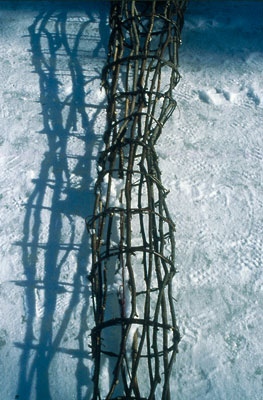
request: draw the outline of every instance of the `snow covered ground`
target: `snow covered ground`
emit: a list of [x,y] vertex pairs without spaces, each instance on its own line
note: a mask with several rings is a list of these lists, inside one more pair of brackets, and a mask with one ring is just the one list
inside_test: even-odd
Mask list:
[[[109,30],[107,22],[109,2],[8,1],[0,0],[0,166],[0,244],[1,269],[0,279],[0,400],[55,400],[90,399],[92,392],[92,364],[89,333],[93,323],[89,286],[86,277],[90,253],[84,218],[92,212],[93,190],[97,152],[102,148],[102,136],[105,124],[105,99],[100,87],[100,73],[105,60]],[[179,272],[174,282],[174,292],[177,299],[176,308],[182,339],[172,381],[174,400],[262,400],[263,370],[262,264],[263,232],[263,113],[263,3],[250,1],[203,1],[190,3],[187,13],[180,56],[181,81],[175,92],[179,107],[166,125],[158,146],[164,185],[170,189],[168,204],[177,226],[177,267]],[[106,366],[103,372],[106,382],[108,372]]]

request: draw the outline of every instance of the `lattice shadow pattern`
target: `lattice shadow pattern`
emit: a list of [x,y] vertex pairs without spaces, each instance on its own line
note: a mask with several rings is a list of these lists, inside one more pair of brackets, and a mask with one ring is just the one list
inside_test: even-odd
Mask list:
[[[173,90],[179,81],[178,64],[178,51],[186,4],[186,0],[141,2],[122,0],[111,3],[110,21],[111,31],[107,64],[103,68],[102,83],[108,97],[107,118],[107,128],[104,135],[105,147],[98,160],[98,175],[95,187],[96,198],[93,217],[86,222],[92,238],[92,268],[89,276],[92,286],[95,325],[91,333],[94,362],[94,388],[93,399],[170,399],[170,388],[169,381],[180,337],[176,322],[172,289],[172,280],[175,274],[175,259],[174,224],[170,217],[165,198],[169,192],[162,186],[158,159],[154,146],[162,132],[162,128],[175,109],[176,103],[173,97]],[[103,368],[108,368],[111,372],[109,381],[104,377]]]

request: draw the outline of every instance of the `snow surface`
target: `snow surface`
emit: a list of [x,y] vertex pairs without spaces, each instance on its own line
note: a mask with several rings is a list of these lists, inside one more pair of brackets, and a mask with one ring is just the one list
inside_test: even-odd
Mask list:
[[[107,21],[109,2],[0,1],[0,127],[0,199],[1,263],[0,288],[0,400],[55,400],[90,399],[92,394],[92,360],[90,352],[90,330],[93,324],[90,288],[86,276],[90,263],[90,250],[83,219],[92,213],[94,180],[96,176],[96,157],[102,146],[102,136],[105,125],[105,97],[100,88],[100,73],[106,57],[109,29]],[[164,185],[170,189],[168,204],[177,228],[177,267],[179,271],[174,283],[178,321],[182,337],[172,379],[173,398],[181,400],[213,400],[262,399],[263,369],[262,265],[263,231],[263,145],[262,141],[263,107],[263,2],[202,1],[190,3],[186,17],[180,53],[180,71],[183,78],[174,93],[179,106],[166,126],[158,144],[158,150]],[[106,364],[102,372],[107,383],[109,371]]]

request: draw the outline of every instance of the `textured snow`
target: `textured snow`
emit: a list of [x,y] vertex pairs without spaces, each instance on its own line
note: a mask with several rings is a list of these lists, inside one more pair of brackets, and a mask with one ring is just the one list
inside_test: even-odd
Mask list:
[[[86,277],[90,262],[90,248],[83,218],[92,213],[94,180],[96,176],[96,157],[102,146],[102,136],[105,125],[105,96],[100,87],[100,76],[107,52],[109,30],[107,21],[109,2],[60,2],[0,1],[0,177],[0,248],[1,262],[0,285],[0,399],[47,400],[91,399],[93,362],[90,353],[90,330],[93,325],[90,287]],[[263,228],[263,145],[262,141],[263,109],[263,2],[202,1],[190,3],[186,17],[180,53],[181,82],[174,92],[179,106],[166,126],[158,144],[158,150],[164,185],[169,189],[168,204],[177,228],[176,236],[178,273],[174,282],[177,315],[182,337],[172,379],[172,398],[182,400],[262,400],[263,366],[262,268]],[[109,369],[105,364],[102,373],[107,386]],[[116,181],[115,196],[120,192],[121,183]]]

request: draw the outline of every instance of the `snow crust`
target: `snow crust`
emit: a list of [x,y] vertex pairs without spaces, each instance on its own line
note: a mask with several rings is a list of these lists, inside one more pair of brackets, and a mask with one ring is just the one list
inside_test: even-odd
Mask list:
[[[102,148],[102,137],[105,126],[105,96],[100,87],[100,76],[107,52],[109,2],[0,1],[0,166],[0,244],[1,263],[0,284],[0,399],[46,400],[91,399],[93,365],[90,350],[90,333],[93,323],[90,287],[86,278],[90,265],[90,249],[84,219],[92,213],[97,154]],[[179,106],[166,126],[157,146],[164,184],[170,191],[167,201],[177,228],[177,267],[179,271],[174,282],[177,315],[182,338],[172,380],[172,398],[181,400],[262,399],[263,365],[262,271],[263,225],[263,145],[262,141],[263,105],[263,30],[261,2],[202,1],[190,3],[186,17],[180,52],[180,71],[182,79],[174,94]],[[114,196],[119,196],[122,183],[116,181]],[[106,364],[102,372],[107,386],[109,369]]]

